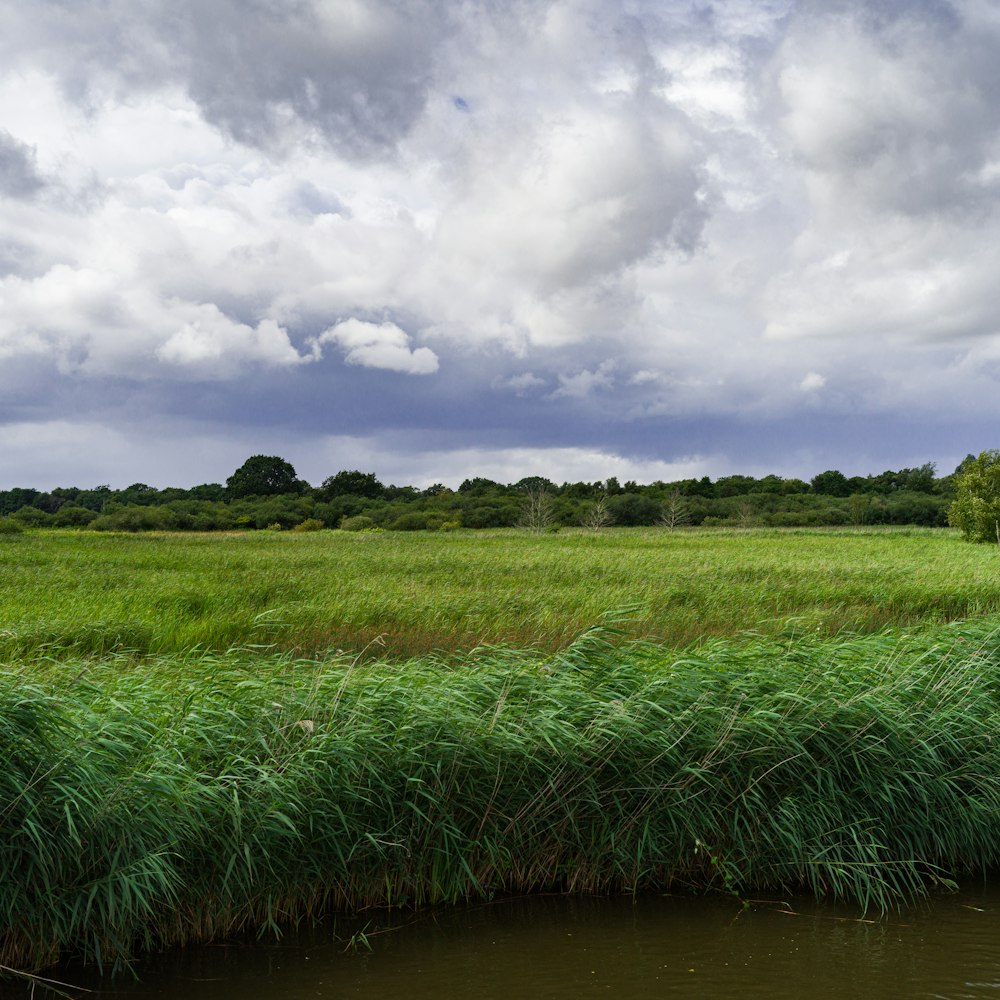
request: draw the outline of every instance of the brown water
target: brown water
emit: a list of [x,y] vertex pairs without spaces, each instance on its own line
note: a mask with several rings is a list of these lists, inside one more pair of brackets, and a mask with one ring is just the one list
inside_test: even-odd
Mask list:
[[[1000,998],[1000,887],[943,896],[884,918],[861,919],[858,910],[799,901],[755,903],[746,909],[728,897],[650,897],[613,899],[538,897],[416,915],[367,915],[367,948],[345,949],[344,939],[360,926],[344,922],[276,943],[249,942],[174,952],[152,958],[137,968],[139,977],[100,982],[81,970],[63,969],[59,976],[97,992],[69,991],[74,997],[186,1000],[273,1000],[277,998],[392,998],[419,1000],[606,997],[791,998]],[[20,987],[8,995],[26,996]]]

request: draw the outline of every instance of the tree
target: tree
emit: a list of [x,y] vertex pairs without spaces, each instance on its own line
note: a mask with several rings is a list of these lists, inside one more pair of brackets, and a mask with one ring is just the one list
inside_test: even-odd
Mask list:
[[553,526],[555,521],[554,499],[551,493],[543,488],[532,487],[527,489],[518,522],[518,526],[534,532],[542,532]]
[[947,514],[950,525],[959,528],[967,541],[978,542],[1000,542],[1000,450],[983,451],[972,463],[967,460],[961,464],[965,471],[955,476],[956,496]]
[[753,491],[758,482],[753,477],[742,475],[730,475],[716,480],[716,495],[720,498],[745,495]]
[[250,457],[226,481],[227,490],[230,498],[241,498],[251,496],[266,496],[300,492],[301,486],[292,465],[278,456],[255,455]]
[[837,470],[828,470],[813,477],[811,483],[814,493],[842,497],[850,494],[850,486],[844,474]]
[[376,499],[383,495],[385,488],[373,473],[365,473],[358,470],[344,470],[324,480],[320,488],[320,495],[325,500],[331,500],[338,496],[350,495]]
[[668,495],[663,503],[662,512],[657,520],[657,524],[670,530],[689,524],[691,520],[691,511],[689,505],[680,492],[675,490]]
[[515,489],[522,492],[529,493],[541,491],[551,494],[556,491],[556,486],[552,481],[544,477],[538,476],[528,476],[520,480],[513,485]]
[[918,492],[929,493],[933,492],[936,475],[936,465],[932,462],[928,462],[917,468],[899,470],[900,489]]
[[465,479],[458,488],[458,492],[475,496],[481,496],[489,493],[498,492],[503,492],[506,488],[499,483],[490,479],[481,477],[476,477],[469,479]]
[[610,497],[608,501],[608,509],[616,524],[624,527],[637,526],[649,526],[654,525],[661,514],[661,505],[651,498],[639,494],[629,493],[624,493]]
[[581,523],[583,527],[596,530],[606,527],[614,522],[609,510],[606,497],[601,495],[586,508],[581,518]]

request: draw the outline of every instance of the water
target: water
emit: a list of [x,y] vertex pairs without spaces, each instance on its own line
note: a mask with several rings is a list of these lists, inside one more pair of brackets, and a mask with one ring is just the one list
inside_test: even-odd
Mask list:
[[[88,970],[62,969],[59,977],[96,992],[69,991],[96,1000],[155,998],[162,1000],[270,1000],[277,998],[396,998],[418,1000],[608,997],[793,998],[820,996],[826,1000],[870,998],[1000,998],[1000,887],[943,896],[887,917],[862,919],[857,910],[797,900],[754,903],[748,908],[725,896],[691,898],[654,896],[612,899],[547,897],[502,901],[482,906],[404,915],[369,914],[366,922],[333,925],[277,943],[255,941],[179,951],[152,957],[137,967],[139,979],[95,980]],[[344,938],[364,926],[368,946],[345,950]]]

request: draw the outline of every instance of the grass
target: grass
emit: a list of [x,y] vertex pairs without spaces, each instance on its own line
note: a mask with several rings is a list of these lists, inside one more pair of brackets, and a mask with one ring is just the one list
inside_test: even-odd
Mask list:
[[990,626],[954,625],[844,640],[714,642],[683,654],[593,630],[555,656],[485,650],[456,667],[431,658],[368,665],[240,654],[131,661],[50,664],[44,679],[28,663],[0,677],[0,866],[0,965],[42,965],[61,952],[110,963],[141,948],[210,939],[250,928],[266,931],[332,908],[431,904],[541,890],[602,892],[711,887],[741,897],[801,888],[879,909],[997,864],[1000,845],[1000,638]]
[[[431,904],[538,890],[608,892],[687,887],[747,895],[803,888],[877,909],[997,865],[1000,840],[1000,589],[995,586],[998,552],[940,531],[672,532],[635,530],[534,537],[515,533],[148,536],[30,533],[0,541],[0,871],[0,967],[39,967],[63,954],[114,964],[139,950],[280,926],[334,908]],[[625,604],[642,609],[596,630],[586,627]]]
[[997,550],[962,543],[954,533],[940,530],[676,531],[630,529],[535,536],[509,531],[440,534],[327,532],[299,535],[264,532],[230,535],[101,535],[67,532],[31,533],[0,541],[0,657],[89,654],[128,650],[147,655],[260,644],[308,656],[340,649],[356,654],[364,649],[401,659],[430,652],[461,653],[487,643],[554,651],[615,606],[640,605],[632,634],[680,648],[703,638],[731,636],[748,628],[779,635],[793,617],[801,630],[824,636],[1000,613]]

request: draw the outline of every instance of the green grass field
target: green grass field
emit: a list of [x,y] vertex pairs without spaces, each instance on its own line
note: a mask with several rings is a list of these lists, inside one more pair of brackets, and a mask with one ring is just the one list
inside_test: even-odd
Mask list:
[[123,650],[159,654],[260,644],[311,655],[337,649],[400,658],[432,652],[461,653],[486,643],[554,650],[610,611],[637,605],[633,634],[679,648],[705,637],[731,636],[746,630],[786,634],[790,629],[826,636],[1000,613],[1000,556],[995,547],[963,544],[954,532],[930,529],[868,530],[678,531],[625,529],[536,536],[514,531],[437,533],[250,533],[235,535],[104,535],[46,532],[0,540],[0,657],[55,656]]
[[[0,542],[0,896],[0,969],[38,967],[62,954],[113,962],[142,949],[258,931],[330,911],[487,898],[500,892],[713,889],[735,897],[805,890],[879,909],[1000,864],[1000,553],[941,531],[624,531],[533,536],[518,533],[117,536],[45,532]],[[589,626],[633,605],[621,628]]]

